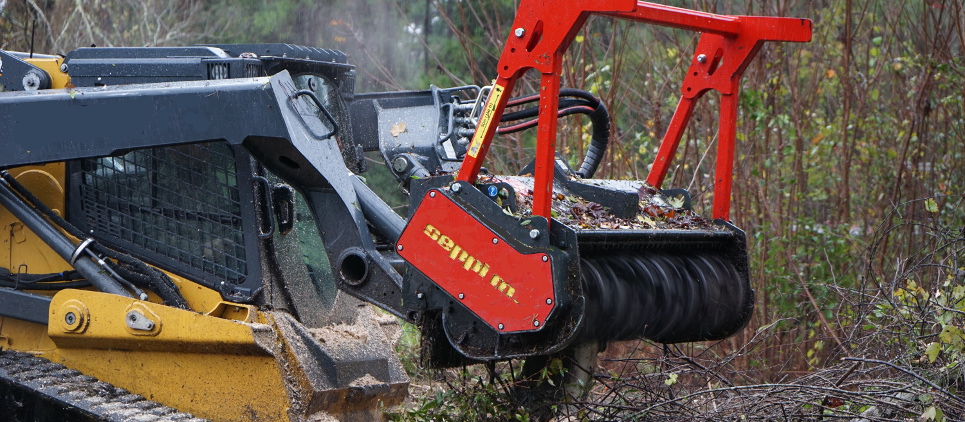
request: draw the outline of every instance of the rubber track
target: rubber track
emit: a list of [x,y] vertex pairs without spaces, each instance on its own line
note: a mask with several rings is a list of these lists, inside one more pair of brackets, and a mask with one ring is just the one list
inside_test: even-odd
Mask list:
[[176,410],[96,379],[48,360],[25,353],[12,351],[2,351],[0,355],[0,379],[31,391],[38,396],[87,413],[100,420],[110,422],[201,422],[208,421]]

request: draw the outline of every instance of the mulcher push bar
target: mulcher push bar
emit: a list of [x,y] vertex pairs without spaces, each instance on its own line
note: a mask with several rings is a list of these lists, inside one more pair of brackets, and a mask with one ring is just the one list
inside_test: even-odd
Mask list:
[[692,114],[696,100],[711,89],[721,93],[720,124],[715,185],[713,217],[728,220],[734,155],[739,85],[742,73],[765,41],[808,42],[811,38],[811,21],[806,19],[769,17],[725,16],[630,0],[522,0],[509,37],[498,64],[498,78],[493,87],[457,180],[474,183],[517,79],[530,68],[541,72],[540,101],[536,157],[533,214],[549,218],[550,214],[557,129],[557,116],[563,55],[589,16],[595,14],[701,32],[701,36],[682,88],[682,96],[647,181],[659,188],[662,183],[683,132]]

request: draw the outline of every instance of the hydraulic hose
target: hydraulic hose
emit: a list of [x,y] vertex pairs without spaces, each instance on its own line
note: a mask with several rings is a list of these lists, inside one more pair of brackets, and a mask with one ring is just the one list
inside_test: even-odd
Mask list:
[[[143,293],[138,287],[145,287],[153,291],[161,297],[165,304],[183,309],[189,309],[188,305],[178,288],[164,273],[127,254],[104,247],[96,242],[90,242],[86,249],[93,252],[117,261],[117,265],[105,260],[105,269],[117,280],[142,297]],[[60,227],[72,236],[81,239],[85,237],[84,233],[55,213],[28,190],[21,185],[7,171],[0,171],[0,176],[9,186],[12,190],[32,206],[32,210],[40,214],[55,225]]]
[[[6,208],[26,226],[38,236],[66,261],[70,262],[78,247],[49,222],[19,199],[5,179],[0,178],[0,205]],[[102,292],[128,297],[135,297],[124,288],[118,281],[105,274],[100,265],[92,260],[82,256],[74,260],[73,266],[83,277]]]
[[[591,142],[577,173],[581,178],[591,178],[602,161],[607,148],[610,134],[610,119],[607,109],[597,97],[588,92],[576,89],[561,89],[560,94],[561,99],[557,116],[562,117],[574,114],[585,114],[590,118],[592,126]],[[504,114],[500,122],[511,122],[538,116],[538,106],[519,111]],[[502,134],[515,132],[536,126],[537,121],[533,119],[524,122],[498,128],[498,133]],[[538,94],[510,99],[508,103],[509,106],[516,106],[539,101]]]

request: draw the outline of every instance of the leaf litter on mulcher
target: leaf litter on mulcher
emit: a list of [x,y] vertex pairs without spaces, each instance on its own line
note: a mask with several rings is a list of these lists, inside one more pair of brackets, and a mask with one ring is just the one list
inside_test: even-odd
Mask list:
[[[716,230],[721,229],[709,219],[683,207],[683,198],[670,198],[644,181],[639,181],[638,193],[639,200],[637,214],[633,219],[622,218],[612,214],[609,209],[601,204],[564,191],[555,183],[554,187],[551,208],[553,217],[562,223],[574,229],[596,230],[600,229],[629,230],[653,229]],[[514,215],[522,219],[532,214],[534,192],[532,187],[533,179],[526,177],[502,177],[488,176],[483,183],[505,182],[515,189],[518,209]]]

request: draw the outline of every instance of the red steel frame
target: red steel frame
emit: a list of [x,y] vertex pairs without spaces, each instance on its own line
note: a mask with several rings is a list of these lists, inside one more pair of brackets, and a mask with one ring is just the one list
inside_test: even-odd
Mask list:
[[721,96],[720,117],[715,178],[713,217],[728,220],[732,186],[739,87],[742,74],[765,41],[809,42],[813,25],[809,19],[719,15],[631,0],[522,0],[509,37],[498,64],[498,76],[457,179],[474,184],[517,79],[530,68],[541,72],[537,145],[534,176],[534,201],[533,214],[550,218],[554,162],[556,150],[557,123],[562,57],[589,16],[597,14],[693,31],[702,33],[682,87],[682,95],[647,180],[652,185],[659,188],[663,182],[697,100],[710,90],[717,90]]

